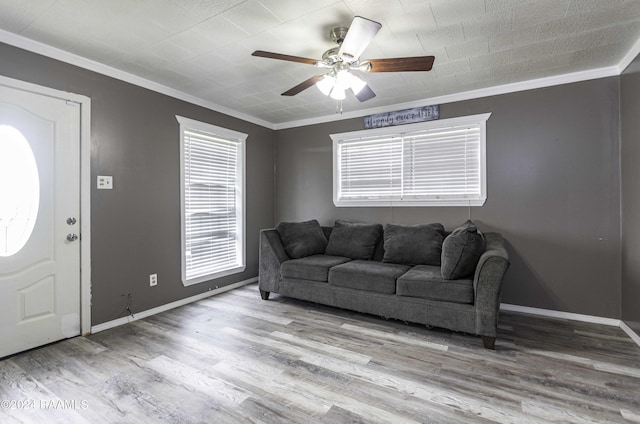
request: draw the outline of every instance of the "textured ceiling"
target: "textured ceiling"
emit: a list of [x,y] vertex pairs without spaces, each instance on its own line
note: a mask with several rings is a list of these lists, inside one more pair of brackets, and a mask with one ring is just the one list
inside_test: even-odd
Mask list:
[[288,122],[333,115],[336,103],[312,87],[293,97],[279,96],[286,90],[321,71],[313,66],[252,57],[250,53],[257,49],[319,59],[325,50],[335,46],[327,35],[334,26],[348,26],[355,14],[381,22],[383,27],[363,54],[362,59],[407,56],[436,55],[432,72],[367,74],[365,78],[378,97],[361,104],[350,95],[343,103],[344,112],[382,107],[483,88],[618,65],[640,38],[640,0],[223,0],[0,0],[0,29],[102,63],[210,102],[275,125]]

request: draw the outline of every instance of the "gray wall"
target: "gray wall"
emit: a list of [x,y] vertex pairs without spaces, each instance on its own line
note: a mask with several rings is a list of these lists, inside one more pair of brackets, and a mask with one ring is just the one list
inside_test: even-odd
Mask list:
[[[0,43],[0,75],[9,77],[87,96],[92,100],[91,134],[92,210],[92,325],[100,324],[124,316],[128,292],[132,295],[132,309],[134,313],[257,276],[258,240],[259,229],[272,226],[274,221],[274,186],[273,169],[274,131],[92,72],[53,60]],[[247,133],[247,223],[247,269],[242,273],[185,288],[181,281],[180,254],[179,127],[174,115],[179,115]],[[96,175],[114,175],[113,191],[95,190]],[[157,272],[159,282],[157,287],[149,287],[148,276]]]
[[640,223],[638,219],[640,215],[640,70],[640,55],[632,63],[623,73],[621,77],[621,137],[622,197],[622,320],[637,333],[640,334]]
[[[607,317],[620,318],[620,285],[619,89],[617,77],[441,105],[441,118],[493,112],[487,123],[487,160],[488,200],[484,206],[471,208],[472,217],[483,231],[499,231],[505,236],[511,256],[511,267],[507,274],[503,294],[503,302],[526,306]],[[363,129],[362,118],[277,131],[276,138],[276,221],[290,221],[317,218],[322,224],[331,225],[336,218],[376,222],[418,223],[441,222],[450,230],[463,223],[470,213],[467,208],[433,207],[411,208],[335,208],[332,202],[332,146],[329,134]]]
[[[279,221],[315,218],[328,225],[338,218],[377,222],[441,222],[451,229],[463,222],[470,213],[484,231],[501,231],[507,239],[513,262],[505,281],[503,302],[521,305],[616,318],[621,316],[639,331],[640,267],[630,259],[640,252],[633,220],[640,208],[640,196],[636,193],[639,124],[632,118],[639,114],[639,76],[628,71],[622,78],[624,232],[630,236],[622,238],[623,276],[621,281],[619,127],[619,78],[609,78],[442,105],[441,118],[493,112],[487,126],[488,200],[483,207],[471,208],[335,208],[332,203],[331,146],[329,134],[363,129],[361,118],[276,132],[126,83],[0,43],[0,75],[89,96],[92,100],[92,186],[96,175],[114,175],[114,191],[92,191],[92,323],[96,325],[125,315],[126,294],[133,295],[132,310],[137,312],[257,276],[257,232]],[[176,114],[247,133],[247,271],[241,274],[186,288],[180,282],[179,135]],[[159,284],[155,289],[148,286],[148,273],[159,274]],[[273,159],[278,170],[274,187]]]

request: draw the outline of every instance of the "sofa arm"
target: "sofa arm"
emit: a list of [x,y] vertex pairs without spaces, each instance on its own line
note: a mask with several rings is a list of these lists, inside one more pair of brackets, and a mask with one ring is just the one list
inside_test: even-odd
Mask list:
[[260,231],[259,260],[259,289],[263,292],[279,292],[280,269],[280,265],[284,262],[290,259],[285,251],[278,233],[275,229],[266,229]]
[[476,317],[476,326],[477,334],[489,336],[495,336],[500,302],[501,287],[504,275],[509,265],[509,257],[503,239],[500,234],[496,233],[485,233],[486,249],[479,261],[476,270],[473,282],[474,286]]

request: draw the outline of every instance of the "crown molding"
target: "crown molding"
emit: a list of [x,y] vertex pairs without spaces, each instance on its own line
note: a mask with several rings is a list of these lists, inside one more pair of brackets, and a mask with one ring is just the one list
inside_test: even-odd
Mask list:
[[343,113],[337,116],[335,114],[306,119],[277,123],[270,122],[226,107],[183,92],[118,69],[16,34],[0,29],[0,42],[111,77],[181,100],[261,126],[274,130],[279,130],[318,124],[366,116],[367,115],[422,106],[432,104],[442,104],[516,92],[620,75],[640,52],[640,38],[618,64],[613,66],[513,83],[446,95],[422,99],[414,101]]
[[619,75],[623,73],[624,71],[633,61],[640,53],[640,38],[636,42],[622,59],[617,66]]
[[273,124],[258,118],[197,97],[113,67],[104,64],[31,39],[0,29],[0,42],[51,58],[69,64],[145,88],[198,106],[271,129],[275,129]]
[[278,130],[311,125],[353,118],[395,110],[399,110],[434,104],[442,104],[474,99],[541,88],[619,75],[618,66],[613,66],[565,74],[497,86],[429,98],[403,103],[344,113],[339,116],[329,115],[308,119],[275,124],[274,129]]

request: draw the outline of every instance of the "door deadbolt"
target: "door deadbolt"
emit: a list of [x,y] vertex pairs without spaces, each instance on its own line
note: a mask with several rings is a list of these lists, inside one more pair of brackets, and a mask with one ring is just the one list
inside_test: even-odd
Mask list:
[[72,217],[68,217],[70,218],[67,218],[66,223],[69,225],[74,225],[76,222],[76,218]]

